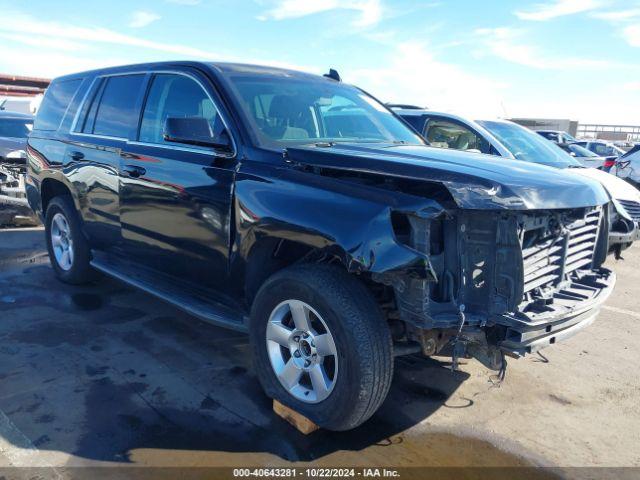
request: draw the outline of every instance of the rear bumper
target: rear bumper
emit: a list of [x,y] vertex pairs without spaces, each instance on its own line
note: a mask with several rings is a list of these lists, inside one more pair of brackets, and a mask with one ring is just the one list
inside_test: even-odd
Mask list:
[[571,337],[593,322],[599,312],[602,305],[612,292],[616,281],[616,276],[612,271],[602,268],[594,272],[590,272],[572,281],[552,297],[546,305],[533,306],[513,316],[505,315],[497,322],[507,327],[505,339],[497,345],[504,351],[512,355],[521,356],[533,352]]

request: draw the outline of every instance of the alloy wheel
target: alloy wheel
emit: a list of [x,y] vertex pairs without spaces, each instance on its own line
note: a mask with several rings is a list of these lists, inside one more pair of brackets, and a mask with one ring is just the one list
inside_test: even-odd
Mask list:
[[272,312],[269,318],[266,330],[267,349],[271,365],[282,386],[295,398],[306,403],[319,403],[328,397],[336,384],[338,373],[338,357],[334,339],[326,323],[316,310],[303,301],[290,299],[279,304]]

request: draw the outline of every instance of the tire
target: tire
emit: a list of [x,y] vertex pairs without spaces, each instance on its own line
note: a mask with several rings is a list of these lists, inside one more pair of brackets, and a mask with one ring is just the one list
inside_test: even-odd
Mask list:
[[[93,279],[93,272],[90,266],[90,249],[88,243],[81,230],[80,219],[70,196],[59,196],[52,199],[47,208],[45,218],[45,229],[47,245],[50,261],[55,274],[61,281],[71,284],[84,284]],[[70,254],[64,259],[64,239],[66,239],[66,244],[70,249]]]
[[[251,310],[250,333],[255,369],[263,388],[267,395],[310,419],[322,428],[339,431],[355,428],[371,417],[384,401],[391,383],[393,372],[392,341],[388,326],[373,296],[359,280],[337,267],[325,265],[301,265],[287,268],[271,276],[258,291]],[[311,326],[309,338],[315,341],[316,350],[304,347],[304,338],[296,339],[296,332],[304,331],[296,327],[291,311],[308,311]],[[297,373],[290,362],[300,370],[300,359],[311,362],[307,372],[303,367],[298,383],[294,388]],[[318,364],[324,373],[318,384],[313,382],[319,378]],[[325,333],[330,333],[331,342],[326,341]],[[297,350],[303,354],[294,359]],[[283,382],[276,373],[276,368],[281,374]],[[318,354],[319,360],[312,355],[314,351]]]

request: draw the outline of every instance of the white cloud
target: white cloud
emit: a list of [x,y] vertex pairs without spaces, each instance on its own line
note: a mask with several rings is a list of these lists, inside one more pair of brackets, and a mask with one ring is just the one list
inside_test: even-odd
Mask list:
[[357,27],[365,27],[377,24],[382,18],[383,11],[381,1],[377,0],[326,0],[322,1],[318,0],[278,0],[275,6],[258,17],[261,21],[270,19],[279,20],[298,18],[323,12],[335,10],[348,10],[357,12],[359,15],[350,25]]
[[23,37],[23,41],[27,37],[36,36],[42,39],[50,39],[57,42],[64,41],[69,45],[74,41],[80,45],[101,44],[108,44],[135,47],[174,54],[187,57],[208,58],[220,58],[220,56],[210,51],[173,43],[158,42],[134,36],[123,34],[113,30],[101,27],[83,26],[41,20],[33,16],[17,12],[10,13],[6,17],[11,18],[11,22],[0,22],[0,32],[7,34],[17,34]]
[[52,78],[65,74],[127,63],[123,58],[110,56],[81,55],[61,52],[54,49],[49,50],[38,48],[15,48],[0,48],[0,65],[12,73],[30,76]]
[[145,11],[136,11],[131,14],[130,21],[128,25],[132,28],[141,28],[146,26],[160,19],[162,17],[156,13]]
[[475,32],[481,40],[483,45],[487,49],[479,50],[479,55],[484,55],[486,51],[497,57],[510,62],[537,69],[550,70],[555,70],[583,68],[609,68],[624,65],[618,65],[606,60],[600,60],[566,56],[554,58],[546,56],[537,46],[520,43],[519,37],[524,33],[520,30],[506,27],[488,28],[479,29]]
[[592,17],[613,22],[617,22],[631,20],[640,16],[640,8],[630,9],[613,11],[599,12],[595,12],[591,14]]
[[563,16],[590,11],[605,5],[607,2],[603,0],[555,0],[545,3],[536,4],[533,9],[526,11],[515,11],[514,14],[519,18],[524,20],[539,21],[544,21]]
[[640,93],[640,81],[636,81],[634,82],[630,82],[623,84],[623,89],[631,91],[639,91]]
[[201,0],[164,0],[167,2],[165,3],[170,3],[180,5],[189,6],[193,6],[197,5],[201,3]]
[[11,41],[12,42],[39,48],[40,49],[49,49],[59,51],[77,51],[86,50],[87,46],[82,43],[61,38],[54,38],[45,36],[16,34],[12,33],[0,33],[0,38]]
[[367,68],[351,70],[346,70],[340,74],[350,83],[354,83],[377,96],[382,102],[407,103],[425,106],[435,110],[448,110],[472,116],[501,116],[505,114],[502,108],[502,90],[508,86],[503,83],[494,81],[483,76],[470,73],[457,66],[443,62],[436,58],[428,46],[418,42],[404,42],[397,45],[386,58],[381,58],[377,68]]
[[631,25],[623,29],[622,34],[628,44],[634,47],[640,47],[640,24],[634,24],[636,25]]

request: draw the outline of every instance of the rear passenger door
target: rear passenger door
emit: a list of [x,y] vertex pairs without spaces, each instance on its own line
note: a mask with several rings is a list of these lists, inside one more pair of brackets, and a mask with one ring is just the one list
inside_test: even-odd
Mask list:
[[66,153],[70,161],[67,176],[73,184],[77,193],[86,231],[94,248],[107,249],[121,245],[119,187],[119,177],[120,155],[128,139],[137,126],[138,107],[145,78],[145,73],[100,76],[95,78],[71,127]]
[[216,135],[228,131],[218,108],[219,100],[208,80],[196,71],[152,71],[147,85],[145,99],[141,109],[139,128],[120,156],[120,207],[123,242],[128,257],[135,263],[205,288],[224,289],[229,253],[232,191],[235,173],[235,152],[222,152],[211,148],[166,141],[163,134],[167,117],[205,117]]

